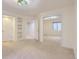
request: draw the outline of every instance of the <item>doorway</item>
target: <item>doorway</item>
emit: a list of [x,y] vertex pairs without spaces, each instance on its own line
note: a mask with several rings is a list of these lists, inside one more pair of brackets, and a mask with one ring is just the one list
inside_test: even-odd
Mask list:
[[2,41],[6,41],[15,40],[15,18],[11,16],[2,15],[4,16],[1,18],[3,18],[2,21]]
[[46,40],[54,41],[60,43],[61,43],[62,37],[62,29],[63,31],[62,26],[62,22],[61,18],[58,18],[54,16],[50,16],[52,17],[47,17],[43,19],[43,39]]

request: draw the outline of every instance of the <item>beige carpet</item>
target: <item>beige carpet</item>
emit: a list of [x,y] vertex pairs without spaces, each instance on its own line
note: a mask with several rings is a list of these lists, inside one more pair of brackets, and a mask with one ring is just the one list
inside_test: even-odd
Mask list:
[[72,49],[65,48],[61,47],[58,43],[54,42],[48,42],[48,41],[41,43],[37,41],[32,41],[34,40],[28,41],[29,40],[25,41],[15,41],[3,42],[3,46],[2,49],[3,47],[2,51],[3,49],[2,53],[4,53],[2,55],[3,59],[74,59],[74,54]]

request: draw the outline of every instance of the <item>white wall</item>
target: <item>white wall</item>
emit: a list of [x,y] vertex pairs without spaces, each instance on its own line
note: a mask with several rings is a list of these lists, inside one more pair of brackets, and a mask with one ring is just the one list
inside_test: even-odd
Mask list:
[[57,15],[61,15],[62,16],[63,28],[63,32],[62,36],[63,38],[62,42],[62,46],[69,48],[75,48],[76,44],[76,13],[75,6],[73,5],[71,6],[66,7],[59,9],[55,10],[46,12],[39,14],[42,16],[46,16]]
[[76,46],[77,42],[76,43],[77,39],[76,37],[77,37],[76,33],[77,34],[76,30],[77,31],[76,29],[77,27],[76,23],[77,25],[76,18],[76,5],[72,5],[72,6],[65,7],[63,8],[50,11],[42,13],[40,13],[40,15],[41,17],[46,16],[59,15],[63,16],[62,17],[63,26],[62,35],[62,42],[61,40],[62,43],[61,44],[63,47],[70,48],[74,49],[75,57],[76,59],[77,54],[76,56],[77,52],[77,44]]

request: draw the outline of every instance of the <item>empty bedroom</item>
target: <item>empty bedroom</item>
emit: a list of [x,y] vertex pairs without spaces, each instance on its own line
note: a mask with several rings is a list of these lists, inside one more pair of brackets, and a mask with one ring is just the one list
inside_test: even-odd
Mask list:
[[76,6],[76,0],[2,0],[2,58],[5,59],[77,59],[76,55],[77,53],[76,40],[77,42],[76,33],[77,35],[76,28]]

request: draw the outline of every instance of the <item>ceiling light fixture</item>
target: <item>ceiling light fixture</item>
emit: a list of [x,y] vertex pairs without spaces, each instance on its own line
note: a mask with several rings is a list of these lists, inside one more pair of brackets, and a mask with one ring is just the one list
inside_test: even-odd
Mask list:
[[31,2],[28,0],[18,0],[17,2],[19,6],[26,6]]

